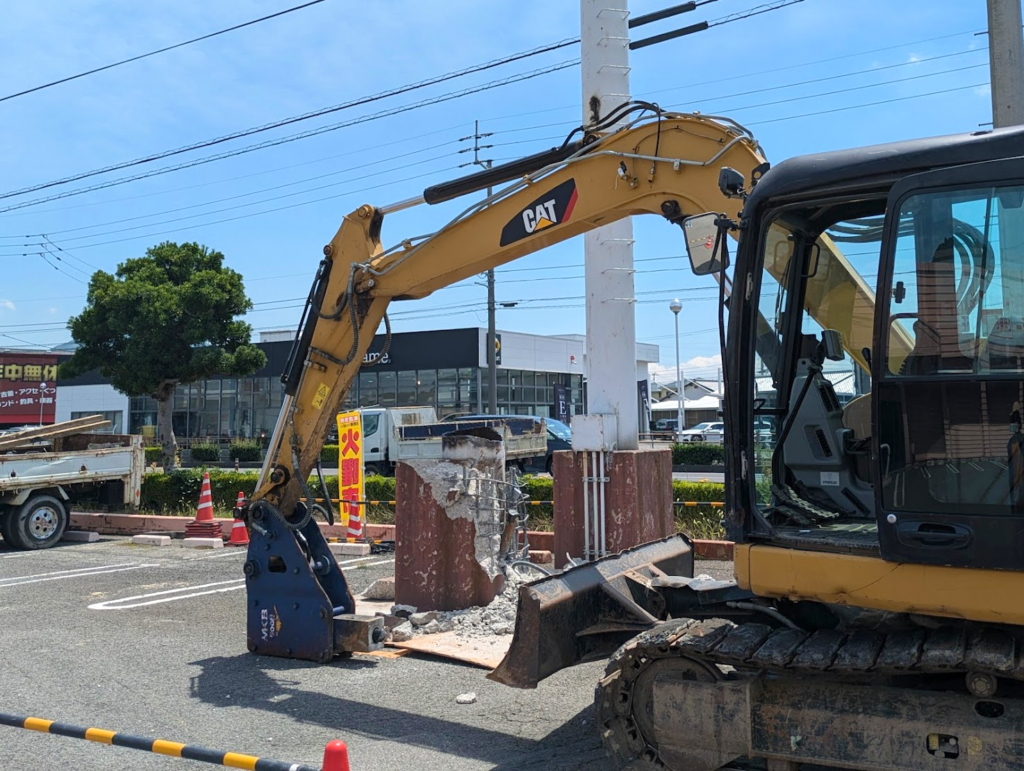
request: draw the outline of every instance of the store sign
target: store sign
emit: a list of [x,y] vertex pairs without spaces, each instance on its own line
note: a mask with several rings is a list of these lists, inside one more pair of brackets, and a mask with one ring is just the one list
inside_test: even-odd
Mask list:
[[[363,437],[360,412],[354,411],[337,414],[339,453],[338,457],[339,469],[339,498],[343,501],[364,501],[363,454]],[[355,529],[361,536],[362,530],[361,505],[343,502],[339,506],[342,517],[342,526],[348,527],[350,536]]]
[[566,385],[562,383],[557,383],[553,386],[554,394],[554,399],[553,412],[556,419],[568,425],[570,421],[568,393],[568,389]]
[[33,424],[50,424],[55,423],[57,356],[49,354],[16,353],[0,353],[0,425]]
[[392,362],[390,352],[386,352],[381,355],[377,353],[368,352],[364,355],[363,364],[391,364]]

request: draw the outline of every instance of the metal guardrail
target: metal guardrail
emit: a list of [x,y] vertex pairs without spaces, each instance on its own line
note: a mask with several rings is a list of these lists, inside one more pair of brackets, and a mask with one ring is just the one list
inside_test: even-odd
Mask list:
[[[0,713],[0,725],[90,741],[98,743],[145,751],[167,756],[193,760],[226,767],[256,771],[322,771],[317,767],[265,759],[240,753],[226,752],[155,738],[145,737],[90,727],[85,727],[34,717]],[[344,770],[348,768],[346,759]]]

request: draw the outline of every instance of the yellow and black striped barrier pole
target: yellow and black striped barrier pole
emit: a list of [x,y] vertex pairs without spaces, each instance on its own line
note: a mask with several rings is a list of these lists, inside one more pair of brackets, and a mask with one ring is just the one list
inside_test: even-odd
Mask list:
[[[397,501],[393,500],[358,500],[332,499],[332,502],[363,506],[372,505],[396,505]],[[673,506],[692,507],[703,506],[720,507],[724,507],[724,502],[690,501],[674,501]],[[527,500],[522,503],[533,506],[549,505],[553,505],[555,501],[533,500]],[[324,502],[322,498],[312,499],[316,502]]]
[[98,743],[145,751],[167,756],[193,760],[233,768],[255,771],[320,771],[320,769],[305,765],[265,759],[245,754],[218,751],[198,746],[122,733],[91,727],[87,728],[40,718],[0,713],[0,725],[91,741]]

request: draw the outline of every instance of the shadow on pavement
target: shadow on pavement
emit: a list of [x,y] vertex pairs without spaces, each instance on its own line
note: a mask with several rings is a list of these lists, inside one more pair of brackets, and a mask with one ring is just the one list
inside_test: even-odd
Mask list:
[[[587,707],[541,739],[526,738],[461,722],[303,689],[297,680],[280,680],[273,674],[310,669],[325,669],[322,665],[286,659],[260,658],[243,654],[235,657],[212,657],[190,663],[203,668],[201,673],[190,680],[190,696],[215,707],[240,707],[274,713],[302,722],[315,724],[341,736],[356,734],[374,739],[414,745],[461,757],[468,757],[493,763],[496,771],[521,771],[532,768],[555,769],[575,769],[585,766],[592,771],[617,768],[606,757],[594,726],[593,707]],[[337,660],[329,666],[335,670],[375,667],[377,663],[355,658]],[[515,728],[510,721],[506,728]]]

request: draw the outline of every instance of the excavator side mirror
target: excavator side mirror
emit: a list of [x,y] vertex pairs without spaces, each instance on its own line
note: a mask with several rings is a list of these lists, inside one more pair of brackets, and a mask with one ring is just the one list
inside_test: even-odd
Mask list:
[[713,212],[687,217],[682,224],[687,251],[693,273],[699,276],[716,274],[724,271],[728,264],[728,256],[726,228],[719,225],[720,215]]

